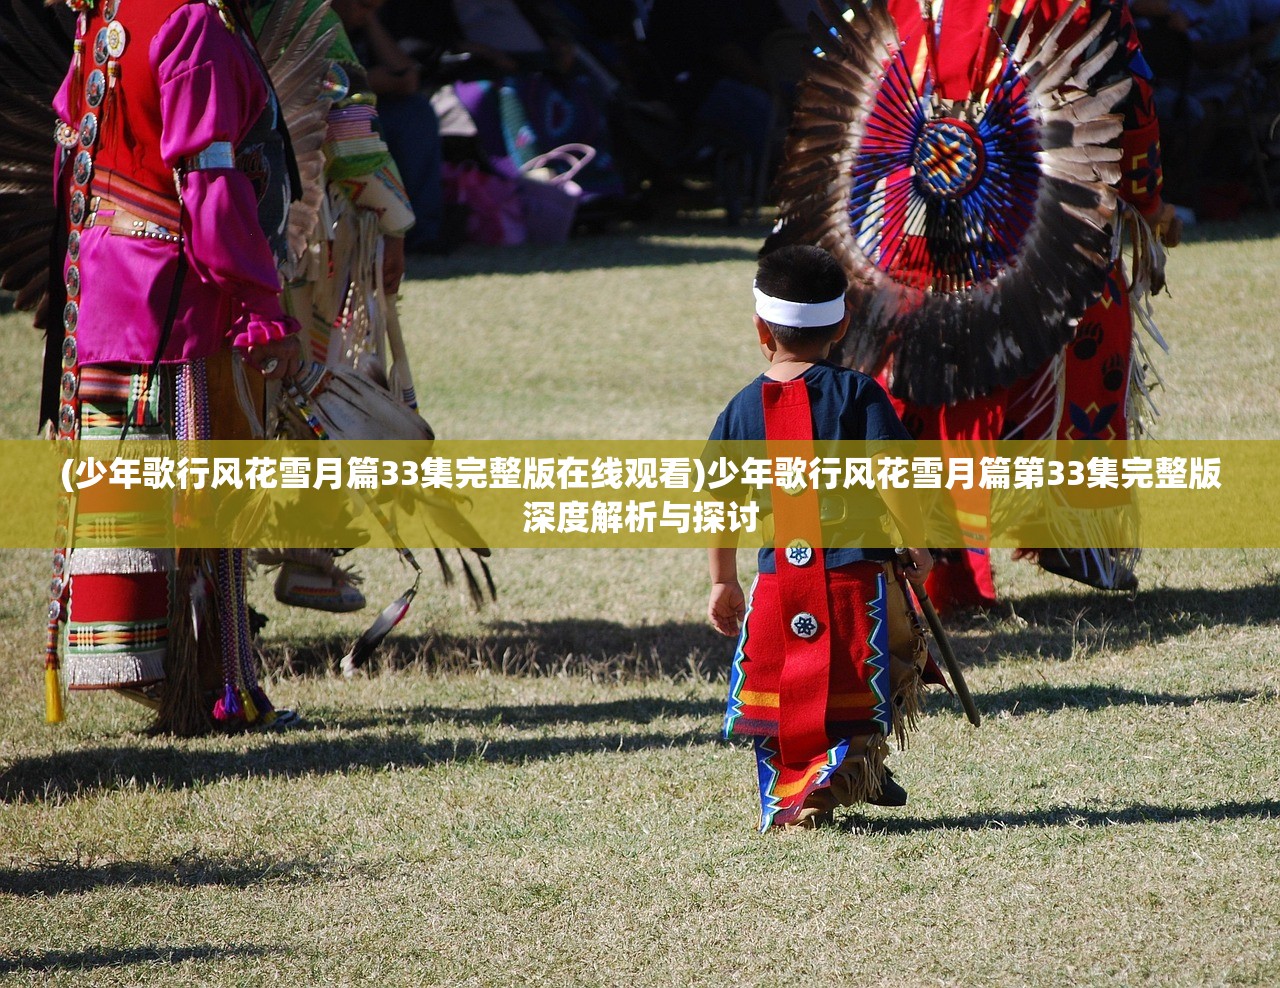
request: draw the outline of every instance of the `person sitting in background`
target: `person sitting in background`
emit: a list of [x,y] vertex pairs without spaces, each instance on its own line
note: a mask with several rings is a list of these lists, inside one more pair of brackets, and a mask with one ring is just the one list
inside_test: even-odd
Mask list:
[[1264,50],[1280,36],[1280,0],[1170,0],[1170,11],[1184,17],[1193,60],[1188,92],[1203,102],[1213,101],[1225,104],[1239,91],[1253,67],[1252,56]]
[[349,36],[354,53],[366,68],[368,87],[378,100],[378,113],[386,143],[399,169],[417,222],[404,241],[408,252],[446,253],[452,242],[445,228],[441,176],[441,143],[439,123],[431,102],[420,90],[422,69],[414,59],[404,53],[376,16],[383,0],[334,0],[333,7]]
[[[453,83],[501,79],[546,67],[551,61],[541,35],[514,4],[504,11],[512,17],[512,24],[504,27],[498,24],[497,10],[467,7],[467,24],[479,37],[469,36],[453,0],[389,0],[377,10],[378,31],[393,43],[398,53],[387,55],[388,64],[395,64],[405,90],[411,85],[431,101],[444,159],[451,162],[482,161],[485,155],[477,138],[477,128],[470,111],[457,97]],[[410,59],[418,68],[415,76],[404,70]],[[513,50],[505,50],[501,44],[513,45]]]
[[616,85],[633,94],[637,89],[636,69],[640,54],[642,30],[636,6],[631,0],[555,0],[555,7],[578,47],[579,59],[585,50],[614,81]]
[[[599,81],[578,58],[579,48],[566,21],[550,6],[527,0],[454,0],[426,5],[430,17],[420,17],[419,5],[391,0],[382,25],[403,51],[412,51],[431,90],[438,88],[430,99],[442,118],[448,160],[465,168],[496,173],[512,181],[519,167],[566,144],[584,144],[593,148],[587,164],[573,178],[582,190],[581,203],[597,222],[608,222],[627,189],[611,155],[612,140],[607,113],[608,98]],[[471,202],[473,228],[477,203]]]
[[1151,86],[1160,129],[1165,201],[1182,204],[1183,216],[1194,221],[1192,207],[1197,200],[1203,159],[1212,135],[1202,103],[1188,92],[1193,59],[1186,15],[1172,8],[1171,0],[1136,0],[1131,6],[1145,59],[1152,72]]
[[[1267,48],[1280,36],[1280,0],[1169,0],[1170,26],[1177,31],[1185,25],[1185,43],[1192,59],[1178,102],[1189,123],[1186,155],[1194,206],[1211,218],[1227,219],[1236,216],[1250,198],[1249,187],[1241,178],[1256,149],[1249,143],[1230,144],[1230,130],[1241,130],[1233,121],[1246,120],[1248,127],[1261,81],[1256,69]],[[1182,184],[1178,167],[1174,167],[1175,183]],[[1167,100],[1157,108],[1167,114]]]
[[788,26],[772,0],[749,0],[739,3],[728,0],[655,0],[646,29],[648,42],[666,84],[669,99],[686,128],[687,146],[695,159],[715,155],[728,159],[722,170],[722,192],[729,222],[736,222],[741,215],[744,184],[769,153],[773,116],[771,82],[760,60],[762,42],[771,32]]

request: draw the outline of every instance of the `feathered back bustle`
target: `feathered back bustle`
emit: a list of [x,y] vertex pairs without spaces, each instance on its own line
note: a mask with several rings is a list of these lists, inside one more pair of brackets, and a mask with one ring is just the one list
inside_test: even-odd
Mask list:
[[1064,44],[1079,2],[1039,38],[1017,17],[1006,40],[990,30],[991,61],[979,59],[966,96],[943,99],[934,22],[921,13],[922,53],[903,44],[885,0],[853,0],[852,14],[830,0],[818,0],[820,15],[810,15],[815,49],[797,99],[777,188],[781,219],[762,252],[793,243],[817,243],[838,257],[850,279],[851,327],[840,356],[850,365],[874,374],[887,366],[894,395],[933,406],[985,394],[1035,370],[1073,338],[1076,319],[1101,290],[1110,255],[1122,120],[1112,111],[1130,90],[1128,78],[1104,86],[1100,77],[1117,50],[1102,16]]

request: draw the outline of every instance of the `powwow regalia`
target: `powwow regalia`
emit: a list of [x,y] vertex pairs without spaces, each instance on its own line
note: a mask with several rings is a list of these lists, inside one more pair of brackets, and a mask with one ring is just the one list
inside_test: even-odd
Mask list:
[[[53,227],[65,234],[55,251],[44,316],[47,336],[43,417],[59,440],[155,438],[187,440],[247,438],[254,432],[243,406],[263,407],[263,379],[239,357],[244,348],[269,345],[298,331],[280,304],[277,265],[283,254],[292,179],[288,141],[266,67],[254,50],[236,8],[221,0],[71,0],[76,22],[70,68],[56,28],[32,8],[19,2],[0,27],[5,44],[0,72],[15,92],[5,111],[4,210],[36,239]],[[284,723],[258,684],[250,645],[243,551],[70,548],[105,526],[129,525],[108,498],[86,490],[62,506],[54,562],[46,662],[51,718],[61,717],[57,679],[60,624],[67,623],[65,682],[72,690],[121,689],[159,708],[159,728],[187,735],[221,723]],[[22,286],[19,304],[39,305],[39,275],[10,246],[0,255],[5,287]],[[47,102],[62,68],[66,73],[53,101],[58,146],[55,174],[35,162],[55,123]],[[46,196],[52,184],[58,205],[53,216],[32,209],[18,195]],[[132,532],[164,545],[165,525],[148,519],[151,530]],[[311,89],[300,87],[300,100],[313,102],[322,80],[317,72]],[[159,501],[149,519],[163,519],[168,505]]]
[[[874,800],[883,790],[889,736],[904,750],[920,709],[923,683],[941,683],[941,675],[929,658],[923,635],[892,564],[866,561],[826,570],[826,601],[821,592],[790,599],[786,575],[761,573],[750,590],[750,609],[731,669],[724,735],[750,737],[754,741],[761,803],[761,829],[803,821],[838,806]],[[793,661],[787,645],[813,629],[811,656]],[[803,605],[827,612],[795,627],[786,617]]]
[[[1140,414],[1155,380],[1134,319],[1164,348],[1150,316],[1147,293],[1163,283],[1163,251],[1146,222],[1160,210],[1159,142],[1147,71],[1126,6],[1117,0],[925,0],[860,0],[850,9],[820,0],[821,17],[810,18],[816,49],[797,99],[778,185],[781,219],[764,252],[789,243],[814,243],[833,251],[849,274],[852,322],[840,356],[849,365],[880,376],[915,438],[952,440],[1122,438],[1142,429]],[[1103,510],[1057,505],[1055,528],[1042,543],[1028,530],[1023,545],[1128,546],[1136,540],[1136,513],[1123,500]],[[1039,512],[1034,502],[1012,517],[991,518],[988,499],[978,492],[947,507],[975,552],[961,554],[975,570],[979,598],[992,592],[984,546],[991,531],[1016,530]],[[1077,553],[1043,553],[1041,563],[1105,588],[1129,583],[1137,551],[1101,548]],[[946,585],[949,566],[938,566],[930,590],[943,600],[966,596]]]
[[418,402],[397,327],[387,325],[394,320],[394,303],[383,291],[381,268],[384,237],[403,237],[415,221],[399,172],[380,133],[375,98],[340,21],[324,0],[306,0],[293,23],[280,20],[281,2],[261,6],[253,18],[256,26],[280,25],[270,38],[263,32],[258,45],[268,51],[324,41],[326,66],[322,97],[315,109],[323,119],[323,139],[315,165],[319,170],[303,196],[309,207],[311,224],[293,248],[286,274],[286,305],[304,323],[304,340],[310,360],[331,366],[349,367],[389,386],[393,394],[413,409]]
[[[381,386],[344,368],[314,365],[278,398],[240,364],[239,348],[267,343],[296,331],[297,323],[279,306],[279,268],[294,278],[312,251],[324,204],[323,174],[332,102],[321,97],[332,77],[335,20],[325,5],[304,0],[279,0],[260,23],[259,59],[235,1],[141,3],[131,16],[121,0],[42,11],[36,0],[17,0],[0,19],[0,213],[15,236],[0,247],[0,284],[15,291],[19,308],[37,309],[48,336],[41,418],[59,438],[248,438],[279,431],[297,437],[430,439],[426,423]],[[60,719],[59,638],[69,622],[66,682],[74,689],[117,689],[160,709],[158,727],[184,735],[221,724],[282,723],[256,681],[244,593],[245,559],[237,551],[89,550],[55,552],[45,672],[50,719]],[[117,537],[125,520],[109,501],[88,497],[63,504],[57,538],[63,545],[110,522]],[[387,608],[352,649],[348,664],[357,666],[406,612],[415,588]],[[395,174],[384,154],[371,172],[391,192],[385,200],[352,192],[366,210],[397,226]],[[483,542],[451,502],[424,508],[452,537],[486,555]],[[48,146],[56,121],[60,143],[56,186]],[[61,231],[47,269],[40,246]],[[345,287],[344,313],[366,305]],[[412,387],[402,349],[396,357],[410,397]],[[463,559],[469,587],[477,599],[482,589]],[[169,506],[157,502],[150,517],[163,518]],[[51,185],[62,194],[56,208],[48,196]],[[447,583],[453,575],[437,550]],[[157,524],[155,545],[167,541]],[[56,92],[60,121],[50,109]]]
[[[324,76],[321,98],[305,107],[305,121],[320,123],[305,147],[295,140],[304,189],[292,212],[289,257],[283,268],[286,308],[303,323],[304,354],[310,368],[293,395],[306,394],[322,418],[321,431],[343,438],[430,440],[434,432],[417,413],[418,399],[393,297],[386,292],[383,267],[387,238],[403,238],[415,219],[397,167],[382,136],[374,97],[340,20],[325,0],[278,0],[258,6],[254,16],[259,48],[270,63],[285,62],[291,52],[321,50]],[[365,604],[354,573],[337,565],[329,550],[288,549],[257,552],[258,562],[280,566],[275,594],[282,602],[328,610],[355,610]],[[458,557],[472,600],[477,604],[497,594],[486,561],[490,552],[459,510],[459,502],[445,491],[433,494],[424,506],[435,524],[469,547],[482,575],[483,586],[462,551]],[[277,431],[292,438],[314,438],[315,424],[286,393],[278,404]],[[439,549],[435,554],[446,584],[453,582],[453,572]],[[346,669],[363,661],[368,644],[347,656]],[[325,413],[349,416],[336,422]]]
[[[397,397],[416,410],[417,401],[392,301],[383,292],[382,264],[385,236],[402,237],[415,220],[396,167],[378,131],[375,99],[359,85],[365,77],[339,19],[325,0],[256,4],[253,20],[260,50],[275,58],[299,46],[323,51],[324,83],[319,97],[307,110],[308,118],[319,123],[308,146],[296,146],[304,192],[295,207],[289,257],[282,269],[286,309],[302,322],[305,359],[318,365],[357,370],[384,388],[391,386],[385,373],[388,329],[391,325],[396,363],[392,371]],[[355,573],[337,564],[334,551],[322,549],[257,550],[257,562],[279,568],[275,583],[277,598],[286,604],[334,611],[357,610],[366,604]]]
[[[873,495],[865,506],[841,500],[839,513],[810,486],[792,493],[775,492],[764,510],[773,529],[773,545],[762,550],[731,669],[724,735],[750,737],[755,747],[761,806],[761,829],[809,822],[837,806],[878,799],[883,791],[890,735],[903,749],[920,708],[922,684],[941,681],[888,550],[860,547],[868,526],[879,528],[885,507]],[[821,362],[797,378],[782,383],[762,376],[738,394],[722,412],[710,437],[712,442],[765,440],[770,455],[812,456],[814,440],[900,441],[906,435],[880,388],[864,376]]]

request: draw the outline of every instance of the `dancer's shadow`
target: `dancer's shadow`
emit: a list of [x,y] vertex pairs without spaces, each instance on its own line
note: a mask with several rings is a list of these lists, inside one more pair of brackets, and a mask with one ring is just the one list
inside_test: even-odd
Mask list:
[[[482,669],[505,675],[585,675],[613,681],[664,678],[704,680],[723,678],[733,655],[733,643],[702,622],[673,622],[639,626],[594,619],[565,619],[539,622],[493,622],[477,635],[453,635],[428,631],[422,634],[397,636],[386,640],[370,663],[371,669],[419,667],[436,671],[464,672]],[[293,674],[332,673],[351,643],[348,637],[327,636],[308,639],[265,642],[262,657],[267,667]]]
[[[372,662],[373,668],[420,668],[460,672],[482,669],[507,675],[584,675],[623,680],[662,678],[724,679],[732,656],[733,644],[699,621],[637,626],[593,619],[563,619],[550,621],[495,622],[476,635],[454,635],[431,632],[389,638]],[[1247,588],[1157,588],[1140,592],[1137,596],[1057,590],[1029,595],[1006,603],[1001,610],[989,615],[963,615],[946,623],[962,665],[977,665],[999,661],[1010,654],[1062,660],[1102,650],[1115,651],[1183,636],[1203,626],[1250,626],[1280,622],[1280,579]],[[332,673],[351,642],[344,635],[265,643],[264,660],[269,668],[295,674]]]
[[992,716],[1004,712],[1014,715],[1036,712],[1050,712],[1067,709],[1095,711],[1117,706],[1170,707],[1178,708],[1207,704],[1239,704],[1270,697],[1271,693],[1255,690],[1227,690],[1203,694],[1183,694],[1134,689],[1108,684],[1080,683],[1059,685],[1031,684],[983,693],[978,699],[982,714]]
[[1280,814],[1280,799],[1260,799],[1247,802],[1228,802],[1199,807],[1171,806],[1145,803],[1113,808],[1084,808],[1061,806],[1026,812],[994,810],[990,812],[930,817],[895,816],[869,817],[856,811],[836,820],[840,829],[861,834],[899,835],[938,830],[966,830],[975,831],[991,829],[1067,827],[1090,828],[1204,821],[1220,822],[1247,818],[1270,819]]
[[310,777],[319,774],[344,774],[360,770],[382,770],[389,764],[412,767],[472,761],[519,764],[581,754],[634,752],[712,743],[718,735],[718,723],[708,722],[705,726],[683,730],[655,730],[634,734],[611,732],[497,739],[455,738],[424,741],[420,726],[391,726],[338,735],[320,730],[294,730],[273,738],[270,746],[246,750],[238,748],[193,753],[179,746],[143,747],[122,743],[17,759],[0,777],[0,802],[35,801],[90,797],[128,785],[143,789],[176,790],[229,779]]
[[500,726],[523,730],[562,724],[625,723],[647,725],[657,720],[690,717],[709,723],[717,722],[724,709],[724,701],[691,698],[637,697],[596,703],[538,703],[522,705],[499,704],[481,707],[441,707],[425,705],[393,710],[364,711],[353,714],[342,712],[335,714],[331,722],[321,715],[318,725],[353,730],[367,730],[399,725],[448,724],[463,726]]
[[0,868],[0,895],[27,896],[50,896],[65,893],[80,893],[103,888],[161,886],[188,888],[214,886],[242,889],[261,886],[264,882],[297,884],[313,880],[322,870],[318,863],[298,859],[253,861],[230,859],[213,859],[191,854],[173,858],[167,862],[117,862],[98,864],[61,860],[34,863],[28,868]]
[[104,949],[25,951],[7,956],[0,956],[0,975],[47,971],[92,970],[103,968],[118,968],[136,964],[152,965],[158,962],[170,965],[192,960],[201,961],[235,958],[259,958],[282,953],[284,948],[250,944],[239,944],[224,946],[201,944],[175,947],[157,944],[145,947]]
[[1184,588],[1162,587],[1141,591],[1134,599],[1122,594],[1085,594],[1064,590],[1033,594],[1005,604],[1003,609],[988,615],[967,615],[950,622],[958,656],[962,664],[983,664],[998,661],[1009,655],[1031,655],[1060,661],[1099,651],[1122,651],[1142,644],[1155,644],[1191,633],[1202,627],[1239,627],[1280,623],[1280,581],[1272,580],[1250,587],[1220,588]]

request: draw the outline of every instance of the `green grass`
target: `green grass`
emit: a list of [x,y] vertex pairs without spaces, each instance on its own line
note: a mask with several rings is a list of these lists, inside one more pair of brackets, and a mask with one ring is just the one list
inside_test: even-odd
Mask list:
[[[53,985],[762,985],[804,981],[836,985],[1280,985],[1280,552],[1148,552],[1136,600],[1084,592],[1001,556],[997,576],[1009,610],[956,623],[955,638],[987,721],[975,732],[939,697],[895,769],[912,794],[905,810],[845,812],[834,830],[758,837],[752,755],[717,739],[729,644],[704,626],[705,576],[700,552],[501,552],[493,563],[502,598],[478,615],[451,589],[424,593],[370,676],[346,683],[329,668],[370,615],[325,617],[276,605],[264,578],[253,586],[254,603],[271,617],[264,642],[273,699],[302,709],[307,727],[289,734],[176,741],[146,736],[147,714],[114,696],[73,696],[60,728],[41,723],[40,660],[45,553],[4,552],[0,565],[0,982]],[[479,251],[412,265],[403,314],[428,417],[447,438],[698,437],[760,362],[749,325],[751,258],[763,232],[689,223],[540,250]],[[1258,221],[1203,229],[1170,262],[1174,295],[1157,306],[1175,355],[1163,363],[1162,437],[1277,438],[1274,272],[1280,268],[1280,222]],[[39,349],[20,316],[4,316],[11,358],[0,371],[0,436],[21,437],[33,426]],[[356,552],[371,602],[390,600],[408,582],[391,553]]]

